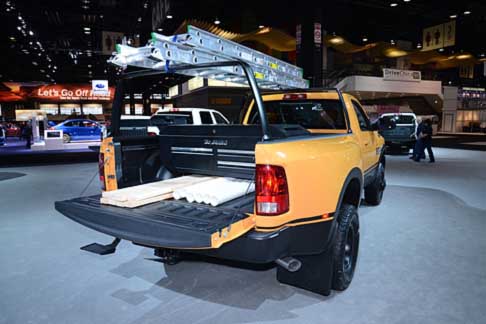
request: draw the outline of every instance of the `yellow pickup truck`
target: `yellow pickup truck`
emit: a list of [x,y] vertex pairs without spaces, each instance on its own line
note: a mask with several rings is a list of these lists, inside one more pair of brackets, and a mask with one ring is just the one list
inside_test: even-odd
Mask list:
[[167,263],[175,262],[183,253],[193,253],[252,263],[276,263],[278,281],[325,295],[329,294],[331,289],[342,290],[347,288],[352,280],[358,255],[359,235],[358,208],[363,198],[370,205],[380,205],[385,187],[385,169],[384,140],[378,133],[378,125],[369,121],[358,100],[335,89],[275,91],[260,94],[250,73],[249,79],[253,96],[243,113],[240,125],[181,125],[160,127],[160,135],[141,137],[125,136],[118,130],[121,103],[124,97],[123,80],[118,83],[115,96],[111,136],[104,139],[100,151],[100,178],[104,190],[113,190],[190,174],[230,177],[254,180],[255,191],[216,207],[182,200],[167,200],[131,209],[100,204],[100,196],[82,197],[56,203],[56,209],[69,218],[92,229],[115,237],[115,241],[108,245],[93,244],[84,249],[101,254],[112,253],[121,238],[152,249]]

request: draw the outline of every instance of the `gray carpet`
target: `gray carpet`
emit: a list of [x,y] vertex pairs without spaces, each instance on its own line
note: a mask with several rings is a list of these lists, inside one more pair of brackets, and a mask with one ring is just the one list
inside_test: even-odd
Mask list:
[[[77,196],[88,180],[86,174],[92,174],[97,164],[45,166],[8,169],[29,175],[10,181],[0,182],[0,206],[8,206],[8,213],[1,212],[0,223],[0,323],[209,323],[472,323],[484,323],[486,312],[486,204],[485,196],[486,180],[484,165],[486,153],[437,149],[437,164],[415,164],[402,156],[388,157],[388,187],[381,207],[361,207],[361,241],[359,261],[354,280],[347,291],[324,297],[277,283],[274,268],[254,270],[207,262],[190,261],[168,266],[150,260],[153,251],[123,241],[116,255],[98,256],[79,250],[80,246],[96,241],[109,242],[110,238],[78,225],[54,211],[52,202]],[[96,193],[99,184],[94,182],[86,194]]]

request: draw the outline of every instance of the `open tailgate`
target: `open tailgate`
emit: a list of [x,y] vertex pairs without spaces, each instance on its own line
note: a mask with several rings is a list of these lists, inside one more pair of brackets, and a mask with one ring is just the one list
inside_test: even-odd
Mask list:
[[216,207],[182,201],[168,200],[130,209],[100,204],[100,195],[72,199],[55,203],[55,208],[65,216],[81,224],[100,232],[146,246],[185,249],[197,249],[218,248],[223,244],[240,236],[255,227],[255,219],[253,214],[254,195],[250,194]]

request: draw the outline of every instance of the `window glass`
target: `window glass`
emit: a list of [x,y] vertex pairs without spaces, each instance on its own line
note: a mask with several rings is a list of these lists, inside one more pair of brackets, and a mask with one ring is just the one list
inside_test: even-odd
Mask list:
[[[265,108],[267,112],[267,116],[269,124],[297,124],[308,129],[346,129],[346,124],[342,106],[340,100],[304,100],[302,101],[269,101],[265,102]],[[250,119],[250,123],[261,123],[256,106],[253,110],[254,114]]]
[[203,112],[200,112],[201,122],[203,124],[213,124],[213,122],[210,113],[205,111],[201,111]]
[[217,124],[227,124],[227,121],[218,113],[214,113],[214,116]]
[[356,102],[353,99],[352,103],[358,119],[360,127],[361,130],[365,131],[370,130],[370,126],[369,121],[361,106]]

